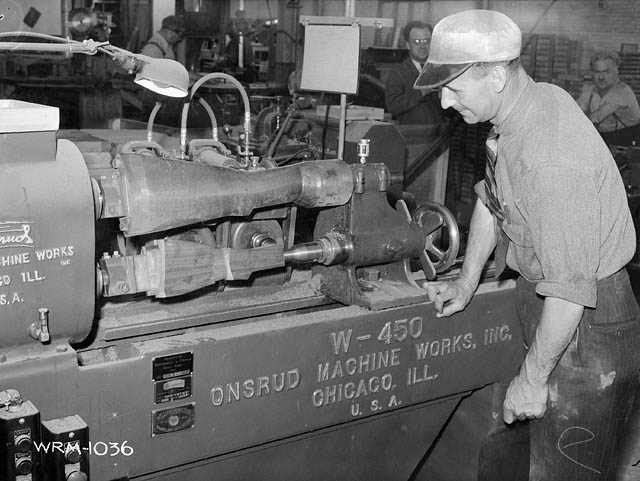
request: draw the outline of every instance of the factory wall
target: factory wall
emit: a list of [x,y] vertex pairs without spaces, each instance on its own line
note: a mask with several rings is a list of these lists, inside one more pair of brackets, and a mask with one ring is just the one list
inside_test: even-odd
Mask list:
[[[449,14],[472,8],[486,8],[498,10],[511,16],[520,26],[524,35],[561,35],[582,44],[582,56],[579,67],[587,71],[589,54],[598,49],[620,50],[622,44],[640,44],[640,0],[555,0],[492,0],[472,1],[460,0],[401,1],[355,0],[356,16],[396,18],[395,29],[384,29],[376,34],[374,28],[364,28],[362,32],[362,47],[383,46],[389,47],[402,46],[400,30],[410,19],[423,19],[433,24]],[[345,0],[300,0],[298,13],[307,15],[344,16]],[[268,18],[269,12],[265,0],[244,0],[244,8],[249,18]],[[269,2],[272,16],[291,14],[292,8],[286,9],[287,0]],[[231,12],[235,11],[240,5],[240,0],[231,0]]]
[[175,14],[175,0],[153,0],[153,23],[151,31],[154,32],[160,29],[163,20],[166,16]]
[[60,0],[0,0],[0,11],[3,16],[0,22],[0,32],[23,31],[29,31],[54,35],[60,35],[62,32],[62,27],[64,23],[61,17],[62,3]]

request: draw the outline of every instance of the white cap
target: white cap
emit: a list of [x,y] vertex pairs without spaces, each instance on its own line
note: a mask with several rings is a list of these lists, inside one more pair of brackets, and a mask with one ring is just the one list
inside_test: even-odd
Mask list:
[[415,83],[414,88],[436,87],[447,83],[460,75],[474,63],[483,62],[508,61],[520,57],[522,36],[519,28],[514,21],[507,16],[499,12],[490,10],[468,10],[445,17],[434,28],[432,35],[429,55],[426,65]]

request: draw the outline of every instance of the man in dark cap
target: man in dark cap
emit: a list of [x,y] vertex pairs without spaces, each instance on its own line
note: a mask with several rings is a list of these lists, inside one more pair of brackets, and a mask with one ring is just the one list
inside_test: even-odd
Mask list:
[[151,37],[143,47],[141,53],[153,58],[157,58],[176,59],[175,46],[184,38],[185,30],[185,25],[183,20],[180,16],[171,15],[163,19],[160,30]]
[[530,420],[530,481],[615,480],[617,456],[624,451],[623,435],[637,389],[640,360],[640,314],[625,267],[634,254],[636,237],[622,181],[611,153],[593,125],[569,94],[555,85],[534,82],[520,65],[521,31],[510,18],[496,11],[470,10],[447,16],[434,27],[428,62],[415,84],[417,88],[441,88],[441,107],[456,109],[468,124],[489,121],[493,126],[487,144],[487,166],[484,180],[475,186],[478,198],[473,215],[461,276],[451,282],[437,282],[424,284],[439,316],[448,316],[467,307],[478,285],[482,271],[493,250],[497,273],[505,264],[520,274],[514,292],[528,350],[519,372],[507,389],[502,408],[505,423]]
[[[175,48],[178,43],[184,38],[185,30],[185,24],[183,18],[174,14],[163,19],[161,27],[148,41],[141,50],[141,54],[154,58],[159,58],[177,60]],[[142,93],[142,110],[145,115],[150,114],[157,102],[161,102],[163,106],[157,113],[155,123],[172,126],[179,126],[184,99],[175,99],[162,96],[145,89]]]
[[385,101],[387,111],[391,113],[396,121],[401,124],[436,124],[446,122],[439,104],[439,100],[436,92],[424,90],[419,91],[412,88],[428,56],[432,29],[431,25],[418,21],[412,21],[406,25],[402,32],[409,55],[405,60],[389,72],[385,87]]

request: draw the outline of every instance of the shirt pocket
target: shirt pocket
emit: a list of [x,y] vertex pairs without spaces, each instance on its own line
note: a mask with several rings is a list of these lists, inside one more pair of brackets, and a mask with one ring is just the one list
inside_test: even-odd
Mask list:
[[528,229],[524,223],[509,223],[505,221],[503,224],[503,229],[510,242],[507,252],[507,263],[510,267],[514,268],[527,279],[531,281],[541,280],[543,277],[540,262],[534,249],[533,241]]
[[[512,223],[505,220],[502,225],[502,227],[509,240],[519,247],[524,249],[533,248],[533,243],[527,227],[523,224]],[[505,211],[507,218],[512,217],[509,207],[505,207]]]

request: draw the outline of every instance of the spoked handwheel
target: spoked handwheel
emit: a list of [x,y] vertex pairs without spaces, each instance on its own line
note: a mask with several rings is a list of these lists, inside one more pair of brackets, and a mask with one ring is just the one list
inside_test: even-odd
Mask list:
[[426,237],[424,250],[420,255],[420,261],[427,280],[436,280],[436,273],[442,273],[451,267],[457,258],[460,242],[460,237],[457,223],[451,211],[441,204],[434,202],[426,202],[418,206],[411,218],[422,227]]

